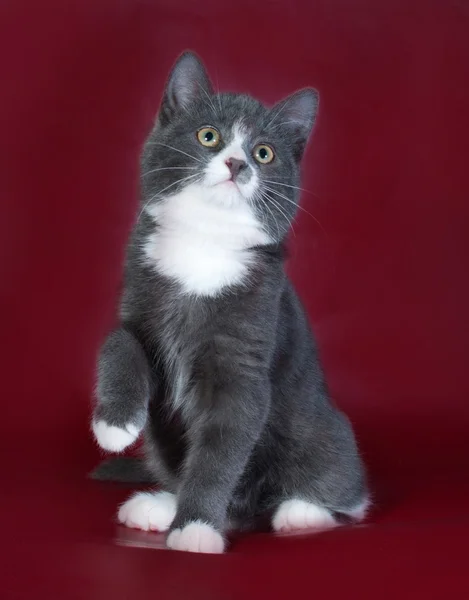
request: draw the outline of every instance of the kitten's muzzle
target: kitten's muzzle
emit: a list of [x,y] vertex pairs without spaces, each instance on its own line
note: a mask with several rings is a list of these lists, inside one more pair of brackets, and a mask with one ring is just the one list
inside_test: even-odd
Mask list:
[[235,181],[240,173],[248,167],[248,165],[246,161],[232,157],[226,160],[225,163],[230,171],[232,181]]

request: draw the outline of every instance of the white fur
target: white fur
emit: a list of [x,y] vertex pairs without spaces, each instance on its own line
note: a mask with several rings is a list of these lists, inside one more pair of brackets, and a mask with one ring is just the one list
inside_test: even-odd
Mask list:
[[138,428],[131,424],[126,425],[125,430],[115,426],[109,425],[104,421],[92,421],[92,430],[99,446],[105,451],[119,453],[136,441],[139,434]]
[[178,281],[186,293],[207,296],[215,296],[225,287],[241,283],[247,274],[252,260],[252,253],[247,249],[253,246],[268,243],[268,237],[259,224],[248,205],[243,202],[233,207],[222,205],[209,198],[206,189],[193,184],[161,204],[153,207],[149,210],[160,228],[148,237],[144,247],[144,251],[149,262],[161,273]]
[[282,503],[276,512],[273,519],[273,530],[281,532],[288,532],[306,529],[323,530],[335,527],[337,524],[331,513],[326,509],[315,504],[296,499],[292,499]]
[[227,147],[216,155],[210,162],[207,167],[205,173],[205,183],[209,186],[215,186],[223,182],[230,182],[231,174],[226,162],[229,158],[235,158],[246,162],[250,171],[251,177],[248,183],[238,183],[236,187],[232,182],[227,189],[233,190],[233,194],[239,195],[248,200],[252,198],[258,185],[258,176],[252,167],[250,159],[246,154],[243,148],[246,136],[246,133],[241,125],[235,123],[232,133],[232,139]]
[[134,495],[120,507],[117,518],[120,523],[132,528],[140,529],[146,531],[156,531],[163,532],[168,530],[175,516],[177,506],[176,497],[172,494],[168,492],[159,492],[155,493],[139,492]]
[[252,246],[270,244],[270,239],[248,203],[257,186],[257,176],[254,171],[249,183],[237,185],[230,180],[230,172],[224,161],[231,157],[248,160],[243,149],[241,130],[237,127],[231,144],[213,158],[206,169],[203,181],[186,186],[183,190],[152,205],[147,210],[158,226],[148,237],[144,245],[144,251],[147,261],[159,272],[177,281],[185,293],[203,296],[216,296],[226,287],[242,283],[247,275],[253,259]]
[[174,550],[202,553],[206,553],[219,554],[224,552],[225,544],[222,536],[214,529],[209,525],[200,521],[195,521],[187,525],[182,529],[176,529],[169,534],[167,541],[167,546]]
[[351,518],[356,521],[362,521],[366,516],[371,505],[371,500],[368,496],[364,501],[352,509],[344,513]]

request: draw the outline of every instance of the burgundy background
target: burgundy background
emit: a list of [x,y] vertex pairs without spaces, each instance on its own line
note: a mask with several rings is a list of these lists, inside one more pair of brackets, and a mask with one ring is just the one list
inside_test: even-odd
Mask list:
[[[0,581],[2,598],[138,598],[223,600],[278,597],[357,598],[465,598],[468,594],[467,556],[469,481],[468,274],[469,248],[469,4],[461,0],[310,0],[253,2],[116,0],[4,0],[0,8],[0,313],[2,317],[0,531],[3,553]],[[366,525],[319,535],[284,537],[260,534],[235,540],[228,555],[219,557],[163,552],[160,536],[120,530],[111,519],[127,489],[86,481],[85,475],[100,458],[87,429],[96,350],[113,318],[125,241],[138,203],[138,155],[158,102],[166,74],[177,54],[188,47],[200,52],[220,88],[247,91],[270,103],[304,85],[317,86],[321,95],[320,116],[305,163],[303,207],[314,216],[301,212],[292,237],[291,272],[315,325],[332,394],[353,420],[369,468],[376,506]]]

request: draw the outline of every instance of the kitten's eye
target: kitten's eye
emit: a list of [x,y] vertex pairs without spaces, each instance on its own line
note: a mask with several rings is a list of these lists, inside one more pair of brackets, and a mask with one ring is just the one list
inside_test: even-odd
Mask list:
[[197,137],[199,142],[204,146],[209,147],[215,147],[219,144],[220,140],[220,134],[215,128],[211,127],[205,127],[200,129],[197,133]]
[[269,146],[265,144],[260,144],[254,148],[254,157],[256,161],[262,164],[267,164],[271,162],[274,158],[274,154],[273,149]]

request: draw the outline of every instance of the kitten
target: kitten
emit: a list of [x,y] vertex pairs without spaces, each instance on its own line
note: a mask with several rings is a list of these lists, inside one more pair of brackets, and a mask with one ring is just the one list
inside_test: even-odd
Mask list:
[[142,209],[129,244],[119,327],[109,335],[100,353],[96,405],[92,426],[97,442],[104,450],[120,452],[144,433],[147,471],[164,491],[137,493],[119,509],[118,520],[129,527],[168,532],[167,547],[179,550],[219,553],[225,549],[225,532],[233,519],[242,525],[258,515],[270,515],[272,527],[278,531],[331,528],[345,519],[362,520],[368,503],[364,472],[349,421],[329,400],[316,348],[303,308],[284,271],[284,241],[297,211],[300,161],[317,113],[318,97],[313,89],[303,89],[269,109],[248,95],[215,94],[201,61],[189,52],[181,56],[170,74],[155,128],[144,150],[142,181],[143,192]]

